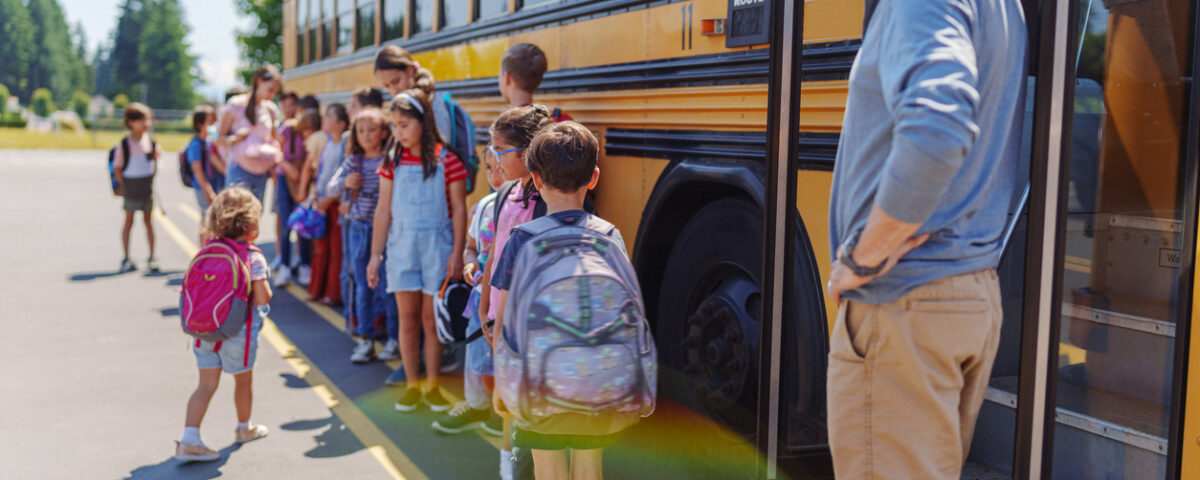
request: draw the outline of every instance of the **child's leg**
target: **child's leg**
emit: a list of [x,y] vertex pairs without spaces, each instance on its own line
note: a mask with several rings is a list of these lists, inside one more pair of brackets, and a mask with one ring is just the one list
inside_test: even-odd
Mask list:
[[350,263],[353,268],[352,273],[353,289],[351,316],[359,319],[356,332],[362,339],[370,340],[375,336],[374,326],[372,320],[374,312],[375,291],[369,288],[366,273],[367,267],[369,263],[371,235],[373,230],[370,225],[364,222],[355,221],[350,227],[349,240]]
[[570,464],[571,480],[600,480],[603,478],[602,469],[602,458],[603,448],[599,449],[579,450],[572,450],[570,454]]
[[541,450],[533,449],[531,451],[534,463],[535,480],[566,480],[570,479],[568,465],[567,450]]
[[198,369],[199,375],[199,383],[189,399],[186,412],[185,427],[199,427],[202,421],[211,400],[219,384],[221,368],[214,368]]
[[237,420],[239,424],[249,422],[251,414],[253,396],[252,389],[252,377],[253,369],[234,375],[235,383],[234,397]]
[[432,296],[423,294],[421,298],[421,314],[420,318],[424,336],[424,350],[427,374],[427,386],[429,390],[437,389],[439,382],[439,377],[443,347],[438,339],[436,327],[436,320]]
[[146,231],[149,248],[149,258],[155,258],[155,234],[152,219],[152,213],[149,209],[143,212],[143,218]]
[[[419,388],[420,345],[422,298],[421,292],[395,292],[397,310],[401,356],[409,388]],[[427,356],[427,374],[433,377],[437,372],[437,367],[433,364],[429,364]]]
[[130,242],[130,236],[134,221],[135,211],[125,211],[124,223],[122,229],[122,238],[123,258],[129,258]]

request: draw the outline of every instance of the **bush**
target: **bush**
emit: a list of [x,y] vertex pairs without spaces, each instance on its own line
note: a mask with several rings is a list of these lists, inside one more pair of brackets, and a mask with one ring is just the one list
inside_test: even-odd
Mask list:
[[77,113],[81,119],[87,118],[89,113],[91,98],[86,92],[76,90],[71,100],[71,109]]
[[115,115],[121,116],[126,108],[130,102],[129,97],[124,94],[119,94],[114,97],[112,101]]
[[0,118],[2,118],[6,112],[7,104],[8,100],[11,95],[10,92],[6,86],[0,83]]
[[31,106],[34,114],[43,118],[48,118],[56,110],[51,93],[47,88],[38,88],[33,94],[31,98]]

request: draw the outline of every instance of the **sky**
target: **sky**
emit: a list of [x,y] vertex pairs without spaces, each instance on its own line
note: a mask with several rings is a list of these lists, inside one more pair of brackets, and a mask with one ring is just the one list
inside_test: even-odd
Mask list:
[[[190,53],[197,57],[197,64],[202,72],[198,92],[210,98],[222,97],[225,90],[238,82],[236,72],[239,62],[239,53],[234,30],[251,21],[241,16],[234,6],[233,0],[181,0],[185,15],[184,21],[191,28],[187,38]],[[101,42],[108,39],[117,22],[121,0],[58,0],[64,9],[68,22],[72,27],[77,23],[82,23],[89,43],[89,58]]]

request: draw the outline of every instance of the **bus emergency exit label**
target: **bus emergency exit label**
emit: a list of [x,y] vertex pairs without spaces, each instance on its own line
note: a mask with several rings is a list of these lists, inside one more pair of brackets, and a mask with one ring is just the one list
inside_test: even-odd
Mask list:
[[1169,268],[1181,268],[1182,264],[1181,251],[1177,249],[1160,248],[1159,255],[1159,266]]

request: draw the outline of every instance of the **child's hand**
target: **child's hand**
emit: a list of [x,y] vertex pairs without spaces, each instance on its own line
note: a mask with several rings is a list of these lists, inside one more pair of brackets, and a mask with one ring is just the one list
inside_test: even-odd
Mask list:
[[447,261],[447,275],[452,279],[458,280],[462,279],[461,275],[464,270],[463,259],[459,256],[452,254]]
[[474,262],[470,262],[464,267],[463,272],[463,277],[467,284],[473,287],[476,285],[477,281],[475,278],[475,274],[479,267],[478,263]]
[[379,278],[378,274],[381,258],[382,257],[377,255],[372,257],[367,267],[367,282],[369,287],[373,289],[379,284]]
[[363,182],[363,175],[360,173],[352,173],[346,176],[345,183],[345,187],[352,190],[358,190],[362,188]]
[[338,210],[340,214],[344,215],[348,215],[351,207],[350,202],[348,202],[340,204]]

